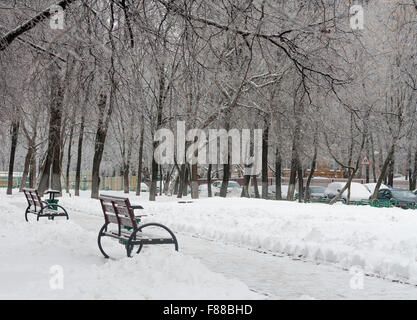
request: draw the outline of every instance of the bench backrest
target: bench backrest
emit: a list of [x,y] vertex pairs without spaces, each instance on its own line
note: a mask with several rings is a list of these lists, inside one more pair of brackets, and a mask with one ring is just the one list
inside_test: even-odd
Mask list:
[[100,195],[99,199],[101,203],[105,221],[107,223],[111,223],[118,224],[119,230],[119,236],[121,231],[121,227],[127,226],[136,229],[137,227],[137,223],[135,218],[134,213],[128,198],[117,197],[105,195]]
[[42,209],[44,206],[44,205],[38,192],[36,189],[28,189],[24,188],[23,191],[28,202],[29,207],[30,206],[34,206],[35,211]]

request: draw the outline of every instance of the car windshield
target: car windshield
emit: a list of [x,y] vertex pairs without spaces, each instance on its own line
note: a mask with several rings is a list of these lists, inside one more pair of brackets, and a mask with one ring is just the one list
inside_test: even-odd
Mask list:
[[231,188],[240,187],[239,183],[235,182],[229,182],[228,187],[233,187]]
[[324,193],[325,189],[325,187],[314,186],[310,187],[310,189],[311,193]]
[[412,191],[404,190],[391,190],[393,197],[398,198],[416,199],[416,195],[411,192]]

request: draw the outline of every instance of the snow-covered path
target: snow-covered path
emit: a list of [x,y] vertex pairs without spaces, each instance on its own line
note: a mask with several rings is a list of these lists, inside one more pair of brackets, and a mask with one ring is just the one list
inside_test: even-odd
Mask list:
[[402,284],[367,276],[363,277],[363,289],[352,289],[350,283],[353,276],[347,271],[328,265],[319,265],[301,260],[294,260],[285,256],[276,256],[230,245],[226,245],[215,242],[182,236],[183,251],[198,258],[212,270],[216,272],[220,272],[227,276],[235,277],[247,284],[251,289],[263,294],[267,294],[270,299],[307,299],[311,298],[320,299],[417,299],[417,286]]
[[[0,207],[5,214],[0,217],[3,227],[0,231],[0,298],[84,298],[89,299],[118,298],[161,299],[170,298],[187,298],[278,299],[417,299],[417,290],[415,286],[367,276],[363,277],[363,289],[352,289],[351,281],[361,279],[345,270],[340,265],[323,262],[319,264],[312,261],[299,260],[267,250],[263,253],[245,244],[235,244],[223,239],[205,239],[206,235],[190,230],[173,227],[178,237],[180,245],[180,254],[175,254],[171,248],[148,247],[137,258],[106,262],[101,256],[96,245],[96,237],[103,220],[97,201],[86,198],[63,198],[62,202],[70,211],[70,221],[42,221],[25,224],[23,216],[25,205],[22,195],[8,197],[2,196]],[[70,272],[66,279],[67,286],[63,292],[48,290],[49,267],[57,263]],[[155,219],[165,223],[166,209],[159,214],[157,210],[177,206],[175,199],[166,199],[166,203],[145,204],[149,214],[148,221]],[[31,235],[26,240],[19,238],[27,233]],[[172,217],[166,224],[172,226]],[[132,287],[126,291],[121,288]]]
[[[417,299],[417,286],[399,283],[375,277],[363,276],[363,285],[352,289],[351,283],[354,275],[345,270],[331,265],[319,264],[299,259],[295,260],[289,257],[265,252],[260,252],[252,249],[205,239],[180,232],[177,232],[181,252],[199,259],[211,270],[223,274],[229,278],[236,278],[242,281],[252,290],[265,296],[269,299]],[[72,219],[84,227],[97,233],[97,225],[102,224],[102,217],[91,215],[81,210],[73,214]],[[153,246],[143,250],[154,250]]]

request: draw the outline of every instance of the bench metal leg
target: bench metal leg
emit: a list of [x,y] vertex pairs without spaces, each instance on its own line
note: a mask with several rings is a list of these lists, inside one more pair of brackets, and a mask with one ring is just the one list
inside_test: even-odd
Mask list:
[[143,247],[143,245],[142,243],[139,247],[139,248],[136,253],[139,254],[141,251]]
[[[148,223],[139,227],[134,231],[133,231],[131,236],[130,237],[126,246],[127,254],[128,257],[131,257],[131,250],[132,252],[134,245],[131,243],[136,240],[136,236],[138,232],[142,232],[144,228],[153,226],[161,228],[167,231],[170,235],[173,241],[175,248],[176,251],[178,251],[178,242],[176,237],[172,231],[170,229],[163,225],[158,223]],[[143,244],[138,245],[140,246],[137,252],[138,254],[142,250]]]
[[178,242],[176,237],[174,233],[167,227],[161,224],[157,223],[148,223],[143,225],[138,228],[139,231],[142,231],[142,229],[151,226],[156,226],[162,228],[168,232],[171,236],[175,246],[175,250],[178,251],[179,247],[178,246]]
[[101,240],[101,239],[104,235],[105,237],[104,232],[107,231],[107,227],[109,223],[105,223],[101,229],[100,230],[98,236],[98,245],[101,252],[106,259],[110,258],[109,257],[103,249],[102,247]]
[[30,222],[29,221],[27,216],[29,212],[31,206],[28,206],[25,212],[25,218],[26,222]]

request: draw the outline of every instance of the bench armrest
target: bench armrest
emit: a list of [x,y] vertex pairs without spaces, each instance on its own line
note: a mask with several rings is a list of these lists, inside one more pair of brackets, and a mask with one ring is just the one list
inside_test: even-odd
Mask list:
[[143,207],[139,205],[134,205],[136,206],[131,206],[131,209],[135,210],[138,209],[145,209]]

